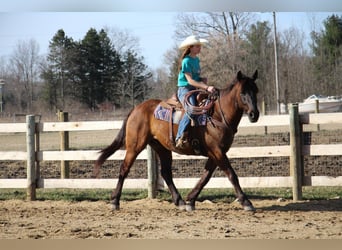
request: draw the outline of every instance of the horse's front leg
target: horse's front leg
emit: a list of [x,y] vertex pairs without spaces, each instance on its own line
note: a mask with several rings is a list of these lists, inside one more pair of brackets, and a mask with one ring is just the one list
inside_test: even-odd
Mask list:
[[207,184],[211,177],[216,167],[216,166],[215,162],[211,159],[209,158],[205,166],[205,171],[201,178],[196,185],[191,191],[188,195],[186,199],[187,203],[186,208],[187,211],[191,211],[195,210],[195,203],[201,191],[206,184]]
[[238,178],[228,159],[226,155],[222,155],[222,161],[220,161],[219,166],[222,171],[227,175],[230,181],[233,186],[238,200],[243,207],[245,211],[255,211],[255,209],[251,202],[247,197],[245,193],[242,190],[240,186]]

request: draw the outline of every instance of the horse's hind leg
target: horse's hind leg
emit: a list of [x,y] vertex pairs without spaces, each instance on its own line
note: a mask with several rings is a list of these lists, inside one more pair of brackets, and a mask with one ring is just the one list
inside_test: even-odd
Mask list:
[[113,210],[119,210],[120,208],[120,199],[124,182],[125,178],[126,178],[133,163],[136,158],[137,154],[136,153],[132,153],[127,151],[126,154],[125,158],[123,162],[120,167],[120,171],[117,184],[115,189],[112,193],[111,198],[111,202],[113,206]]
[[173,201],[173,203],[181,209],[185,209],[185,203],[178,191],[173,181],[171,165],[172,165],[172,152],[160,146],[154,147],[156,146],[151,145],[157,153],[159,156],[161,164],[161,174],[167,185],[171,193]]

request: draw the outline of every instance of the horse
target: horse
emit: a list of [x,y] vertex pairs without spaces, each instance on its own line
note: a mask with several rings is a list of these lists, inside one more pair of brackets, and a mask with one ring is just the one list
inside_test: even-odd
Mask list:
[[[234,188],[237,199],[245,211],[255,211],[254,206],[241,189],[237,175],[232,167],[226,154],[231,146],[240,121],[245,112],[248,116],[251,123],[257,122],[259,115],[259,111],[257,105],[257,96],[258,88],[255,82],[259,72],[256,70],[253,76],[249,77],[239,71],[233,81],[226,87],[222,89],[217,89],[217,98],[214,102],[212,109],[212,113],[208,119],[209,121],[206,126],[196,126],[188,128],[188,133],[195,136],[198,139],[201,146],[201,155],[208,157],[207,161],[205,165],[205,170],[199,181],[187,196],[186,201],[182,198],[173,181],[171,168],[172,160],[172,151],[182,154],[191,155],[197,154],[191,146],[180,149],[176,148],[174,143],[168,135],[170,130],[168,122],[159,120],[154,117],[154,111],[161,100],[155,99],[150,99],[141,103],[131,110],[124,121],[122,127],[113,142],[107,147],[100,151],[100,155],[95,163],[94,170],[94,174],[98,175],[100,167],[106,160],[109,157],[119,149],[125,147],[126,153],[120,168],[117,185],[111,195],[112,210],[120,210],[120,199],[124,181],[128,174],[133,163],[140,152],[148,145],[156,152],[160,160],[161,170],[161,175],[165,181],[171,194],[173,203],[180,209],[188,211],[194,210],[196,200],[204,186],[207,184],[217,166],[225,173]],[[174,124],[171,129],[173,134],[177,133],[178,125]]]

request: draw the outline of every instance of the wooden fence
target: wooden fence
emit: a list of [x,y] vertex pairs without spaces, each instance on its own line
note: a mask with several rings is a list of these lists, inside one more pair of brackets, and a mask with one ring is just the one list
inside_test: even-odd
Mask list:
[[[293,187],[293,200],[300,200],[302,196],[302,186],[342,186],[342,176],[335,177],[321,176],[303,176],[303,156],[308,155],[312,156],[321,155],[342,155],[342,144],[316,145],[303,145],[303,124],[342,124],[342,113],[308,114],[298,115],[298,105],[292,105],[289,115],[261,116],[256,124],[249,123],[247,118],[243,116],[239,128],[259,127],[288,126],[290,134],[290,145],[280,146],[231,147],[227,155],[231,158],[276,157],[290,157],[290,177],[245,177],[239,178],[242,187]],[[45,132],[81,131],[104,130],[114,130],[121,129],[122,121],[108,121],[60,122],[35,122],[35,115],[27,115],[25,123],[0,123],[0,133],[26,133],[26,151],[10,151],[0,152],[0,160],[18,160],[27,162],[27,179],[0,179],[0,188],[27,188],[27,200],[36,200],[36,188],[114,188],[118,179],[40,179],[39,161],[64,161],[97,160],[99,150],[43,151],[39,149],[39,134]],[[148,188],[149,197],[155,197],[156,189],[158,185],[158,178],[155,155],[149,147],[140,153],[137,159],[147,160],[148,170],[148,179],[126,179],[124,188]],[[217,177],[210,180],[205,188],[227,188],[232,187],[227,178]],[[178,188],[193,188],[199,178],[174,178],[175,184]],[[206,157],[198,156],[186,156],[173,153],[173,160],[196,159],[206,159]],[[125,150],[119,150],[107,160],[122,160],[125,154]]]

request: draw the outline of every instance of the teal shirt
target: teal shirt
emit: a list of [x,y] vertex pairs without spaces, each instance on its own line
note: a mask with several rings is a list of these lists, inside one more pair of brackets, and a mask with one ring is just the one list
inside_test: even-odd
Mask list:
[[200,66],[200,61],[198,57],[193,58],[188,55],[182,60],[182,68],[178,76],[178,86],[181,87],[188,86],[190,85],[187,80],[185,76],[185,73],[190,73],[195,81],[201,81],[200,75],[201,71]]

